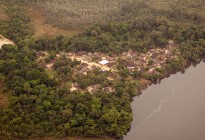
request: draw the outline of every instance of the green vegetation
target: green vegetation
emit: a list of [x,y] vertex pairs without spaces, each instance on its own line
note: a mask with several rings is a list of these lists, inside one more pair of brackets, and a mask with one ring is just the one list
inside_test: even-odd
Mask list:
[[[88,19],[88,21],[82,19],[82,24],[90,24],[102,19],[105,16],[110,18],[117,17],[115,14],[120,15],[121,19],[114,19],[115,22],[107,22],[111,19],[104,18],[103,24],[100,22],[85,31],[84,33],[71,38],[61,36],[51,39],[44,38],[36,39],[30,38],[33,34],[33,29],[29,18],[26,14],[22,6],[27,6],[20,0],[8,0],[6,4],[2,1],[0,4],[4,6],[4,10],[10,18],[6,21],[0,20],[0,33],[6,37],[13,40],[16,45],[3,45],[0,51],[0,66],[1,80],[3,84],[3,92],[7,94],[9,102],[8,107],[0,109],[0,139],[5,139],[26,138],[44,136],[54,136],[58,137],[75,136],[101,137],[105,136],[116,137],[121,137],[129,131],[132,118],[132,112],[130,103],[132,99],[143,87],[141,80],[144,79],[154,82],[165,75],[173,72],[182,70],[188,62],[198,61],[205,53],[205,44],[204,7],[202,0],[171,1],[151,0],[146,2],[136,1],[119,2],[105,0],[95,1],[80,11],[74,9],[79,6],[84,5],[87,1],[80,2],[74,1],[65,2],[74,8],[68,9],[60,6],[64,0],[54,1],[43,1],[37,0],[32,2],[48,10],[51,15],[49,18],[59,17],[58,21],[66,16],[65,20],[58,23],[70,26],[67,19],[74,18],[72,24],[79,26],[77,19],[83,17]],[[158,74],[148,73],[148,67],[140,71],[134,69],[131,73],[124,65],[125,61],[118,59],[117,63],[117,76],[116,80],[109,80],[106,78],[111,72],[103,72],[96,68],[88,72],[86,76],[74,72],[80,67],[81,62],[67,58],[65,55],[55,58],[56,54],[60,52],[71,52],[76,53],[81,51],[92,52],[102,52],[110,56],[119,54],[133,49],[139,53],[145,53],[153,48],[165,48],[169,40],[174,40],[180,47],[174,50],[181,55],[175,58],[167,59],[165,64],[161,68],[157,68]],[[45,62],[41,62],[38,57],[37,51],[46,51],[48,55],[45,60]],[[93,85],[98,85],[101,87],[92,95],[86,88]],[[45,70],[44,63],[48,63],[54,59],[56,59],[52,70]],[[79,85],[79,90],[71,91],[67,86],[76,81]],[[111,87],[115,90],[109,93],[105,92],[104,87]],[[111,7],[116,4],[117,9],[110,13]],[[106,9],[97,8],[103,3]],[[154,62],[150,59],[149,66]],[[99,14],[101,19],[95,19]],[[107,15],[115,13],[113,16]],[[51,6],[56,3],[55,7]],[[93,11],[89,12],[92,7]]]
[[70,0],[57,0],[59,1],[53,0],[32,0],[28,2],[32,4],[32,5],[45,10],[45,12],[48,17],[48,22],[49,22],[55,25],[65,28],[77,28],[81,27],[81,28],[87,25],[90,25],[94,23],[105,23],[108,21],[113,20],[117,20],[118,18],[121,6],[124,2],[125,1],[119,0],[111,0],[113,1],[107,0],[94,0],[90,1],[84,0],[80,1]]

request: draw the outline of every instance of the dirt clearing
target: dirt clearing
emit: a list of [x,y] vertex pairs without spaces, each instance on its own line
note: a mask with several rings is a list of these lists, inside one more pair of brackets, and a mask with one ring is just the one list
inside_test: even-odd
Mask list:
[[6,21],[9,20],[9,16],[6,14],[0,4],[0,20]]
[[3,95],[2,88],[3,90],[3,86],[0,82],[0,108],[6,108],[4,107],[8,106],[8,100],[6,95],[4,93]]
[[69,37],[76,35],[80,33],[80,31],[74,30],[68,30],[62,29],[58,27],[53,26],[47,23],[46,22],[46,18],[44,12],[42,10],[35,8],[31,6],[29,6],[24,9],[26,10],[28,15],[31,20],[31,24],[33,25],[35,29],[35,33],[34,37],[40,37],[44,36],[49,37],[54,37],[59,35],[63,35]]
[[0,47],[1,49],[2,45],[7,44],[14,44],[11,40],[7,39],[1,35],[0,36]]

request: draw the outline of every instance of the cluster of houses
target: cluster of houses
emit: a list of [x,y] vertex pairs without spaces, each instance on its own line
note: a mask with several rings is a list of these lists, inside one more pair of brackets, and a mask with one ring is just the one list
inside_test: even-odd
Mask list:
[[167,46],[168,47],[162,48],[149,49],[147,53],[140,53],[132,51],[125,52],[123,53],[121,58],[125,60],[126,60],[124,65],[131,71],[133,70],[137,70],[140,71],[145,69],[145,68],[149,70],[147,71],[151,73],[153,72],[157,69],[155,68],[161,68],[161,66],[165,63],[167,59],[175,58],[180,54],[179,51],[176,51],[179,46],[178,44],[174,43],[174,41],[170,40]]
[[[120,55],[115,55],[109,56],[105,54],[99,52],[91,53],[84,52],[84,51],[76,53],[70,53],[72,52],[66,53],[62,52],[62,53],[56,55],[56,59],[57,58],[63,55],[73,60],[75,59],[82,62],[79,66],[75,71],[77,73],[85,75],[91,70],[97,68],[103,72],[108,71],[110,76],[106,77],[110,80],[115,80],[118,76],[117,71],[117,61],[120,57],[124,62],[124,66],[130,71],[138,70],[139,71],[144,71],[145,69],[150,73],[154,73],[156,72],[156,68],[160,68],[166,61],[168,59],[172,58],[176,58],[179,54],[180,53],[176,51],[179,46],[179,45],[175,43],[171,39],[168,43],[167,47],[163,48],[159,48],[151,49],[146,53],[141,53],[134,51],[131,50],[127,52],[124,52]],[[48,56],[48,52],[38,52],[37,54],[39,58],[40,59],[44,59]],[[96,91],[99,87],[99,85],[95,85],[87,88],[88,91],[92,93],[96,92]],[[55,62],[55,60],[53,60],[48,64],[45,66],[50,70]],[[75,90],[79,89],[79,87],[77,83],[73,83],[72,86],[71,90]],[[110,87],[106,87],[105,90],[110,92],[114,90]]]
[[[92,85],[87,87],[86,90],[93,94],[97,92],[101,89],[102,89],[103,92],[108,93],[114,92],[114,89],[113,88],[109,86],[101,88],[101,86],[102,85],[97,84],[96,85]],[[71,86],[70,92],[71,91],[80,90],[80,87],[78,83],[73,83]]]

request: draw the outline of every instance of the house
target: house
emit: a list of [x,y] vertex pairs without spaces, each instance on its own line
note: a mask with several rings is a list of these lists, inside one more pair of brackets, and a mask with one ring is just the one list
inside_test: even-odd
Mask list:
[[90,57],[94,55],[92,53],[88,53],[88,57],[89,55]]
[[112,62],[108,63],[109,68],[110,67],[113,67],[115,64],[115,62]]
[[155,52],[150,56],[154,59],[155,59],[160,55],[156,52]]
[[52,62],[51,63],[53,64],[57,61],[54,59],[50,61]]
[[169,40],[171,41],[168,41],[169,47],[179,47],[179,44],[176,44],[173,40]]
[[97,69],[97,66],[96,65],[92,65],[92,66],[93,69]]
[[76,82],[72,85],[75,87],[80,87],[78,83]]
[[41,51],[39,52],[37,52],[37,56],[40,57],[44,57],[45,55],[45,53]]
[[110,78],[114,79],[118,78],[118,75],[115,73],[111,72],[109,75]]
[[124,52],[123,51],[122,56],[126,56],[127,54],[128,53]]
[[99,62],[99,64],[104,65],[108,64],[110,62],[107,60],[103,60]]
[[125,64],[125,66],[129,69],[133,69],[137,66],[136,65],[133,61],[127,61]]
[[61,55],[60,54],[56,54],[56,57],[60,57]]
[[114,61],[114,58],[112,57],[107,57],[107,60],[110,61]]
[[88,64],[86,63],[82,63],[80,66],[80,68],[88,67]]
[[87,74],[89,70],[89,69],[85,67],[83,68],[79,71],[80,74],[87,75]]
[[171,58],[171,54],[166,54],[166,58]]
[[87,52],[83,51],[79,52],[76,54],[79,56],[83,56],[87,54]]
[[[66,53],[66,56],[70,57],[74,55],[73,54],[69,52],[70,53]],[[58,57],[57,54],[56,56]]]
[[153,53],[156,51],[153,49],[151,49],[150,52]]
[[168,43],[170,45],[172,45],[176,43],[172,40],[169,40]]
[[70,89],[71,93],[73,91],[75,91],[79,89],[79,87],[78,83],[74,83],[75,84],[72,84]]
[[110,87],[107,87],[103,88],[103,90],[105,93],[109,93],[113,91],[114,90]]
[[90,86],[87,88],[89,92],[94,93],[96,93],[99,89],[99,85],[94,85]]

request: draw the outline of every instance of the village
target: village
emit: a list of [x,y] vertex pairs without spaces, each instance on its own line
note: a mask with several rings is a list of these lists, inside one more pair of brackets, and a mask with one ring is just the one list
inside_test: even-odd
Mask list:
[[[170,40],[165,48],[157,48],[148,50],[146,53],[141,53],[136,51],[130,50],[128,52],[124,52],[121,54],[115,55],[117,54],[108,55],[104,53],[98,52],[90,53],[92,52],[87,52],[83,51],[75,53],[69,52],[61,52],[56,54],[50,61],[46,62],[46,59],[50,56],[49,52],[43,51],[41,51],[37,52],[37,61],[41,63],[39,64],[44,64],[44,67],[47,72],[53,73],[53,66],[57,59],[58,59],[63,56],[73,61],[74,60],[78,61],[81,64],[74,70],[74,74],[79,74],[83,76],[85,76],[91,71],[95,69],[98,69],[99,71],[108,73],[106,77],[108,81],[113,81],[118,79],[119,78],[118,67],[117,69],[119,59],[123,60],[123,65],[130,73],[133,71],[145,71],[150,74],[156,74],[158,73],[157,69],[160,69],[165,63],[167,59],[177,58],[180,54],[179,49],[178,51],[179,45],[177,44],[172,40]],[[109,93],[114,91],[114,88],[110,86],[104,87],[98,84],[94,85],[92,85],[87,87],[87,91],[91,92],[89,93],[94,93],[98,91],[98,89],[102,89],[106,92]],[[75,82],[70,84],[69,88],[71,92],[77,90],[82,90],[77,82]],[[2,36],[0,36],[0,47],[4,44],[14,44],[13,42],[7,39]]]
[[[103,53],[98,52],[90,53],[82,51],[77,53],[73,53],[69,52],[68,53],[62,52],[58,53],[54,59],[53,59],[48,63],[46,63],[45,68],[48,70],[52,71],[52,68],[57,59],[61,57],[61,56],[65,56],[70,59],[79,61],[80,63],[79,68],[75,69],[75,73],[79,73],[83,75],[87,75],[89,71],[91,71],[94,69],[98,69],[102,72],[106,72],[109,73],[107,79],[111,81],[115,80],[119,77],[117,65],[118,65],[118,61],[119,59],[123,60],[123,64],[130,72],[135,71],[147,71],[147,73],[152,74],[158,73],[157,69],[161,68],[165,63],[167,59],[178,58],[176,57],[180,54],[178,50],[179,45],[177,44],[172,40],[170,40],[165,48],[157,48],[148,50],[147,53],[141,53],[134,51],[131,50],[127,52],[123,52],[122,54],[118,55],[112,54],[114,55],[107,55]],[[40,51],[42,52],[37,52],[38,60],[39,61],[44,59],[49,56],[48,52],[44,52]],[[92,86],[87,87],[88,92],[94,93],[98,88],[103,88],[99,86],[101,85],[94,85]],[[70,91],[80,90],[79,84],[75,82],[71,84]],[[115,90],[111,87],[102,87],[106,90],[104,91],[111,92]]]

